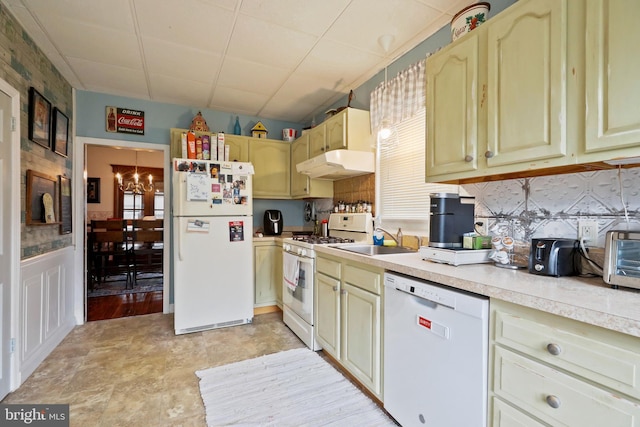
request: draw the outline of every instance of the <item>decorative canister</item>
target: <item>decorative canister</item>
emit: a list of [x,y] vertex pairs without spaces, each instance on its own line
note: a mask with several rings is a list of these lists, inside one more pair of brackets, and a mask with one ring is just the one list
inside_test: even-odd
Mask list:
[[295,140],[297,132],[296,129],[288,128],[282,129],[283,141],[288,141],[290,142]]
[[451,22],[451,28],[452,42],[475,28],[485,22],[488,17],[488,13],[490,9],[490,4],[486,2],[480,2],[468,6],[457,13],[453,18]]

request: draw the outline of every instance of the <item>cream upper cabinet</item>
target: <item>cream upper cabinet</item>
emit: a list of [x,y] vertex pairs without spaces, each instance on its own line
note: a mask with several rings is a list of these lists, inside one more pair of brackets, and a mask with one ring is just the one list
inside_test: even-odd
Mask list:
[[640,355],[638,351],[638,338],[498,300],[491,300],[491,321],[490,370],[492,389],[490,393],[490,425],[499,426],[526,425],[538,426],[538,419],[549,425],[581,426],[592,425],[609,425],[635,427],[640,426]]
[[286,199],[290,198],[290,143],[281,141],[256,138],[249,139],[249,161],[253,164],[255,173],[253,177],[253,194],[254,198],[263,198]]
[[333,198],[333,181],[311,179],[306,175],[297,172],[296,165],[308,159],[309,157],[309,132],[307,132],[297,139],[291,144],[291,194],[292,198],[318,197]]
[[636,0],[587,0],[586,15],[586,44],[588,48],[585,53],[586,123],[585,137],[586,143],[585,154],[580,157],[586,161],[606,160],[618,157],[640,156],[640,80],[639,76],[640,64],[640,56],[636,54],[640,40],[640,27],[636,19],[640,14],[640,3]]
[[345,108],[319,125],[309,130],[309,158],[314,157],[328,151],[339,149],[345,149],[363,151],[372,151],[372,144],[368,111],[349,108]]
[[566,117],[567,99],[567,0],[531,0],[519,3],[494,18],[487,28],[487,118],[488,148],[485,154],[488,167],[513,164],[567,155]]
[[575,24],[567,22],[571,13],[582,14],[583,6],[580,1],[556,0],[524,0],[515,3],[473,31],[429,58],[427,62],[427,150],[426,169],[427,181],[449,181],[571,165],[577,162],[575,140],[577,140],[579,95],[575,74],[568,71],[576,67],[581,56],[570,54],[569,47],[575,45],[580,46],[580,20]]
[[448,48],[446,54],[433,55],[428,60],[426,70],[426,93],[427,117],[426,132],[427,136],[426,153],[426,171],[427,177],[459,172],[475,171],[478,167],[478,136],[484,137],[478,128],[480,123],[478,98],[480,97],[479,64],[479,32],[474,31],[469,36]]
[[248,162],[249,160],[249,138],[244,136],[237,135],[233,135],[225,134],[225,144],[229,146],[229,161]]

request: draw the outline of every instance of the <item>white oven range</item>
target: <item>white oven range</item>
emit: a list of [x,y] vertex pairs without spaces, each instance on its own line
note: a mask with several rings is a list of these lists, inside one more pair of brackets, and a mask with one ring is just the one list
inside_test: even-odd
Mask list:
[[[329,237],[309,236],[298,236],[283,239],[283,322],[311,349],[315,351],[322,349],[315,339],[314,330],[314,306],[315,254],[314,246],[321,245],[351,243],[372,243],[373,229],[373,220],[370,213],[340,213],[330,215],[329,222]],[[297,285],[294,279],[296,275],[297,272]]]

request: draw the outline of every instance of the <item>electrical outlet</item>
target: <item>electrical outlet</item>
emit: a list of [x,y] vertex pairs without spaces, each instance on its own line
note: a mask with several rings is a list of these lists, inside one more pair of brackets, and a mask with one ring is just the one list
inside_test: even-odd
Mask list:
[[[488,218],[476,218],[475,223],[475,231],[481,235],[487,236],[488,232]],[[478,224],[481,223],[481,225]]]
[[595,244],[597,240],[598,236],[598,225],[597,221],[591,220],[578,220],[578,239],[584,239],[585,242],[589,242]]

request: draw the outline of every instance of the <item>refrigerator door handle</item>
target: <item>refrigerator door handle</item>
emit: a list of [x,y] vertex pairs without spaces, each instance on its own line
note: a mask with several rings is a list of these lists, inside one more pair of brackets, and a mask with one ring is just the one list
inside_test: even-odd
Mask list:
[[[179,232],[177,233],[176,233],[178,252],[178,259],[179,261],[183,261],[183,259],[181,247],[181,233]],[[178,222],[177,227],[180,228],[180,224]]]

